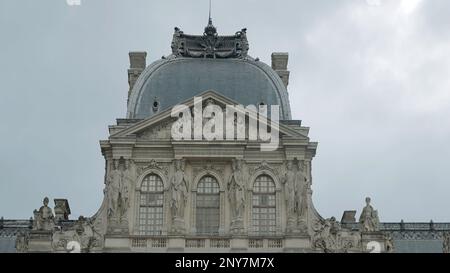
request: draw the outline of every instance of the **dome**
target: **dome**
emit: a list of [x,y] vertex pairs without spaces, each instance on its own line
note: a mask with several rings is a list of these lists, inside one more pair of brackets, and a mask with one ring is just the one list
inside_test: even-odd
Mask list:
[[280,77],[271,67],[264,63],[247,56],[248,46],[246,35],[246,28],[232,36],[218,36],[214,31],[208,32],[201,36],[186,35],[176,27],[172,44],[172,56],[157,61],[146,67],[136,82],[130,94],[127,114],[127,118],[134,119],[145,119],[202,93],[212,90],[245,106],[250,105],[280,105],[280,119],[285,120],[291,119],[290,107],[286,88]]

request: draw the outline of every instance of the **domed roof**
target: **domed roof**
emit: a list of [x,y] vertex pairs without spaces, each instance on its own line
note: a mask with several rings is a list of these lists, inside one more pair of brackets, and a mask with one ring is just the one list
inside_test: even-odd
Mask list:
[[[287,91],[281,79],[273,69],[264,63],[247,56],[248,44],[246,42],[245,29],[233,36],[219,36],[213,33],[206,33],[202,36],[186,35],[176,28],[172,45],[173,54],[168,58],[159,60],[149,65],[139,77],[131,92],[129,100],[127,118],[134,119],[144,119],[206,91],[213,90],[245,106],[262,104],[280,106],[280,119],[286,120],[291,119],[290,108]],[[220,40],[220,44],[216,41]]]

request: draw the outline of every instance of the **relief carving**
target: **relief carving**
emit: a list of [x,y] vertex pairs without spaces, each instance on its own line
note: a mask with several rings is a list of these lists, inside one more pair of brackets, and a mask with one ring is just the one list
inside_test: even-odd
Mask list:
[[340,225],[333,216],[332,218],[318,221],[314,229],[315,233],[312,238],[312,244],[313,248],[320,250],[326,253],[345,253],[352,249],[357,249],[360,244],[360,235],[357,233],[350,232],[342,230]]
[[92,221],[92,219],[87,219],[82,216],[80,216],[77,222],[69,229],[65,231],[56,232],[53,236],[52,241],[52,246],[55,251],[62,251],[80,253],[90,253],[93,249],[101,247],[102,237],[96,230]]
[[166,175],[168,175],[169,172],[167,166],[163,166],[160,164],[154,159],[152,159],[149,163],[144,165],[140,165],[136,168],[137,176],[139,176],[144,172],[148,170],[158,170],[165,174]]
[[170,140],[171,138],[171,133],[172,123],[175,121],[172,119],[168,119],[166,120],[161,122],[153,127],[142,133],[138,136],[139,139],[146,140],[163,139]]

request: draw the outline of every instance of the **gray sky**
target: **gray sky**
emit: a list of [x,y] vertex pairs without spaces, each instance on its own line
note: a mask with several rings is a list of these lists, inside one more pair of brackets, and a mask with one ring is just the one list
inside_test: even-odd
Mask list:
[[[313,186],[315,207],[325,217],[336,216],[339,220],[344,210],[361,209],[366,196],[370,195],[382,221],[450,221],[450,144],[450,76],[450,0],[323,0],[319,1],[301,0],[215,0],[213,4],[213,19],[220,34],[232,34],[244,27],[248,28],[251,55],[270,64],[270,53],[276,51],[289,51],[291,78],[289,89],[293,118],[303,120],[303,125],[311,127],[311,140],[319,142],[318,154],[313,163]],[[126,115],[128,51],[144,50],[149,52],[147,63],[169,54],[173,27],[178,26],[187,33],[200,34],[207,22],[208,0],[179,0],[157,1],[135,0],[81,0],[81,7],[68,6],[65,0],[0,0],[0,6],[0,170],[0,216],[7,218],[29,218],[34,209],[39,207],[44,196],[51,198],[68,198],[73,212],[72,217],[93,215],[100,206],[103,194],[104,161],[101,155],[98,140],[107,138],[108,126]]]

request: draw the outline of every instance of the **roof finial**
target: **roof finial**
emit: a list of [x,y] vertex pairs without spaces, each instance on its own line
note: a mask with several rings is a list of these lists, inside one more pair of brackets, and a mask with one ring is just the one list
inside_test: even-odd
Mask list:
[[209,18],[208,25],[212,25],[212,19],[211,14],[212,6],[212,2],[213,1],[209,0]]
[[217,30],[214,26],[212,22],[211,12],[212,8],[212,1],[210,0],[209,3],[210,4],[209,9],[209,16],[208,25],[206,26],[204,34],[205,33],[207,35],[217,35]]

